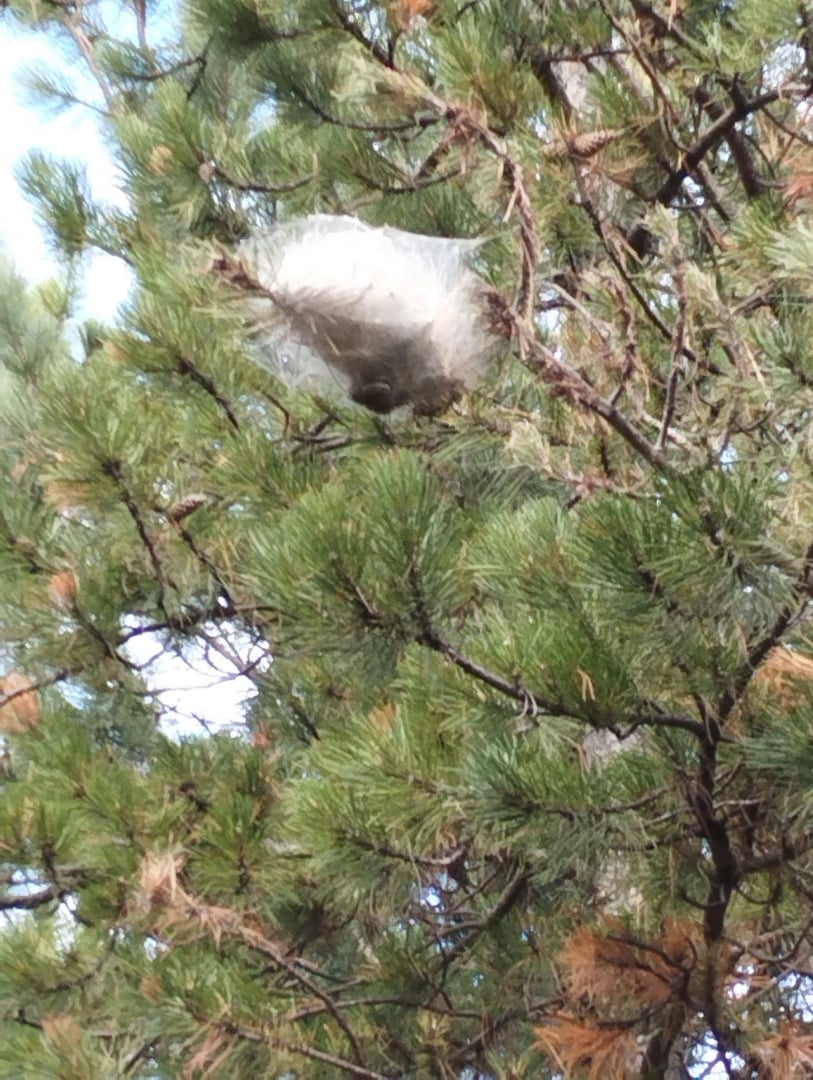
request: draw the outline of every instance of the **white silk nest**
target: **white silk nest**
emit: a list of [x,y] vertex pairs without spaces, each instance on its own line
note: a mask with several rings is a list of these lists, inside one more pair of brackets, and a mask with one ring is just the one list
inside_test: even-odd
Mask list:
[[410,233],[391,228],[375,228],[348,216],[314,215],[258,232],[241,245],[240,258],[244,270],[264,291],[250,301],[254,340],[260,361],[289,383],[324,392],[337,389],[368,408],[383,414],[405,405],[422,415],[441,412],[476,382],[497,350],[498,339],[485,328],[484,283],[471,268],[470,260],[481,241],[447,239]]

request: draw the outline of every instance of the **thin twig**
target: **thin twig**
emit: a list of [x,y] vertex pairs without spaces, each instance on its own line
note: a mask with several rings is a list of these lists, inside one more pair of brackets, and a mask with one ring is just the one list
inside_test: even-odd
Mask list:
[[[270,941],[261,933],[246,926],[235,912],[232,924],[227,928],[247,947],[271,959],[277,966],[285,971],[311,994],[323,1003],[349,1041],[354,1057],[359,1064],[363,1061],[363,1056],[358,1038],[346,1019],[339,1011],[330,995],[321,989],[316,982],[307,975],[296,962],[288,958]],[[207,911],[206,905],[197,905],[193,904],[191,910],[193,914],[203,916],[204,922]],[[374,1075],[365,1070],[356,1075]]]
[[408,131],[419,130],[426,128],[438,122],[439,118],[432,116],[419,117],[405,121],[391,122],[363,122],[344,119],[332,114],[309,95],[305,89],[300,86],[295,86],[294,92],[300,101],[326,123],[351,130],[367,132],[382,135],[404,133]]
[[650,441],[618,408],[614,403],[602,397],[586,379],[537,340],[527,344],[527,363],[531,366],[536,366],[549,377],[557,389],[605,420],[610,426],[650,464],[659,469],[665,467],[665,458],[661,449]]
[[[681,153],[679,166],[674,170],[654,195],[651,202],[667,206],[678,193],[684,182],[721,139],[727,137],[736,124],[754,113],[762,110],[791,91],[808,97],[812,87],[792,85],[766,92],[749,101],[744,99],[733,106],[715,121],[693,145]],[[635,225],[627,236],[627,241],[631,249],[640,255],[645,251],[649,233],[646,226]]]
[[276,184],[261,183],[257,181],[240,181],[227,174],[220,165],[214,164],[214,175],[233,189],[249,193],[271,194],[275,196],[290,193],[310,183],[314,177],[312,173],[292,181]]
[[38,680],[11,692],[0,695],[0,710],[15,699],[30,693],[35,693],[40,690],[54,685],[82,672],[83,668],[79,666],[61,669],[52,675]]
[[380,44],[368,38],[363,31],[353,19],[344,9],[342,0],[333,0],[333,9],[337,19],[344,30],[358,42],[383,66],[390,70],[398,71],[388,51],[382,48]]
[[[108,112],[112,114],[115,110],[116,98],[101,69],[96,60],[92,43],[82,27],[72,17],[64,22],[68,30],[78,47],[90,71],[102,92]],[[81,6],[76,13],[81,14]]]
[[167,587],[177,591],[176,585],[165,572],[155,544],[146,526],[141,509],[125,482],[121,461],[109,459],[101,463],[102,470],[113,482],[123,503],[128,511],[153,568],[160,592],[159,605],[166,614],[166,602],[165,591]]
[[205,390],[222,409],[231,425],[235,430],[239,430],[240,424],[232,405],[228,398],[219,391],[212,377],[201,371],[190,357],[186,355],[178,355],[177,368],[179,374],[189,376],[191,380]]
[[677,390],[683,370],[684,361],[683,356],[684,342],[687,318],[687,304],[684,269],[682,259],[678,258],[673,274],[678,300],[678,314],[673,335],[670,377],[668,381],[663,413],[657,445],[661,452],[665,451],[670,425],[673,419],[676,406]]
[[358,1077],[362,1080],[391,1080],[393,1074],[380,1073],[307,1045],[292,1043],[264,1031],[258,1031],[243,1024],[238,1024],[231,1021],[219,1021],[217,1025],[226,1032],[254,1042],[261,1042],[286,1053],[299,1055],[311,1060],[320,1062],[340,1071]]

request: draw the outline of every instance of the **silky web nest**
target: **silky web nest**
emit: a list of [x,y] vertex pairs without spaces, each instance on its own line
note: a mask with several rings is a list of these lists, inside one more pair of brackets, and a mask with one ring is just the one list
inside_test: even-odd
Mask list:
[[348,216],[313,215],[259,232],[240,245],[240,266],[254,286],[249,304],[252,334],[258,359],[291,385],[327,392],[333,387],[374,412],[385,413],[409,405],[417,414],[441,413],[476,382],[498,349],[499,339],[486,328],[486,286],[471,267],[471,260],[481,241],[447,239],[370,226]]

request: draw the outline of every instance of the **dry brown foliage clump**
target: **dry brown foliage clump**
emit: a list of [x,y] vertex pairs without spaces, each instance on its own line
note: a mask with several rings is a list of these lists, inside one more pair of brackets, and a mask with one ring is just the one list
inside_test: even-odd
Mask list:
[[639,1075],[651,1023],[660,1024],[669,1010],[669,1023],[682,1022],[683,1004],[697,969],[700,953],[694,940],[695,928],[675,919],[665,920],[660,934],[652,943],[633,938],[620,920],[607,919],[601,933],[586,927],[574,931],[559,954],[565,992],[565,1007],[536,1030],[537,1047],[550,1056],[566,1076],[583,1075],[589,1080],[632,1078]]
[[30,677],[20,672],[11,671],[0,680],[0,732],[21,732],[37,726],[41,717],[39,696]]

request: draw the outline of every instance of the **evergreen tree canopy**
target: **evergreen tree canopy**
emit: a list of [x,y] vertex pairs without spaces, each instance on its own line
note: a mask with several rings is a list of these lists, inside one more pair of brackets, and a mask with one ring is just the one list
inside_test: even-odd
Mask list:
[[[119,208],[95,199],[82,163],[31,153],[19,172],[65,270],[60,279],[28,287],[7,264],[0,270],[0,783],[0,1074],[11,1077],[606,1078],[813,1076],[813,443],[813,14],[798,0],[186,0],[179,4],[4,0],[5,19],[58,42],[71,66],[27,80],[49,107],[96,109],[127,200]],[[320,212],[430,236],[482,240],[474,257],[502,354],[475,388],[439,415],[387,415],[291,384],[256,363],[244,283],[224,270],[256,231]],[[179,733],[154,672],[157,656],[166,681],[192,656],[254,691]],[[99,249],[132,268],[134,291],[115,321],[74,326],[84,256]]]

